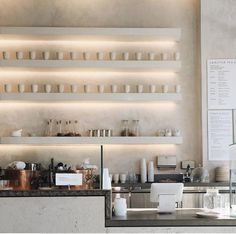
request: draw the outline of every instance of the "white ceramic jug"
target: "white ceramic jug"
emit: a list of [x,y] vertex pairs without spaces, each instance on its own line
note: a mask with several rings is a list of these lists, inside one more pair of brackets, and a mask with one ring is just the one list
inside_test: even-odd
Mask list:
[[125,216],[127,212],[127,206],[126,199],[124,198],[115,198],[114,202],[114,206],[115,216]]

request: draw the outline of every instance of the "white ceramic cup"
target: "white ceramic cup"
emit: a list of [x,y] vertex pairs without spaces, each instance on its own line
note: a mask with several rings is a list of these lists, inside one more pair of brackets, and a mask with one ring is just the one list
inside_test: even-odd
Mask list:
[[110,60],[116,60],[116,52],[111,52],[109,53],[110,57]]
[[142,60],[142,52],[137,52],[135,53],[136,59],[137,60]]
[[167,60],[168,58],[168,54],[166,53],[161,53],[161,60]]
[[109,174],[110,180],[112,183],[113,179],[113,175],[111,174]]
[[59,60],[63,60],[64,57],[64,53],[61,51],[57,52],[56,53],[58,61]]
[[36,51],[30,51],[29,53],[29,57],[31,60],[35,60],[36,58]]
[[156,91],[156,86],[154,85],[149,85],[149,92],[151,93],[155,93]]
[[38,91],[38,84],[32,84],[31,87],[31,89],[33,93],[37,93]]
[[178,137],[182,134],[181,133],[179,129],[173,129],[172,131],[172,135],[176,137]]
[[155,53],[153,52],[149,52],[148,55],[148,59],[150,60],[154,60],[155,58]]
[[120,179],[121,183],[125,183],[126,181],[127,175],[125,174],[120,174]]
[[116,84],[112,84],[114,85],[111,85],[111,91],[112,93],[116,93],[118,89],[118,86]]
[[45,84],[45,91],[46,93],[50,93],[52,89],[52,85],[50,84]]
[[19,60],[23,59],[24,56],[22,51],[17,51],[16,54],[16,58]]
[[10,58],[10,53],[6,51],[1,52],[4,54],[2,54],[3,56],[4,61],[5,60],[9,60]]
[[160,129],[157,131],[157,135],[160,137],[166,136],[165,135],[165,130],[164,129]]
[[18,84],[18,92],[23,93],[25,92],[25,84]]
[[78,88],[77,84],[72,84],[71,87],[71,91],[72,93],[76,93],[78,89]]
[[124,85],[124,89],[125,93],[129,93],[130,91],[130,85],[126,85],[128,84]]
[[83,52],[83,56],[84,60],[89,60],[90,58],[90,53],[88,52]]
[[113,177],[114,183],[118,183],[119,181],[119,174],[114,174]]
[[180,60],[180,53],[179,52],[175,52],[174,55],[174,60]]
[[168,128],[166,129],[165,130],[165,136],[167,137],[171,137],[172,135],[172,130]]
[[162,93],[168,93],[169,87],[168,89],[168,85],[162,85]]
[[12,90],[12,85],[10,84],[5,84],[4,87],[5,92],[10,93]]
[[180,93],[181,91],[181,85],[175,85],[175,91],[176,93]]
[[97,60],[104,60],[104,53],[102,52],[97,52]]
[[105,86],[101,84],[97,86],[99,94],[100,93],[104,93],[105,87]]
[[43,59],[45,60],[49,60],[50,56],[50,52],[48,51],[43,51]]
[[71,52],[70,53],[70,59],[72,60],[76,60],[77,58],[77,53],[73,51]]
[[60,93],[64,93],[65,87],[65,85],[63,84],[59,84],[58,87],[58,92]]
[[91,88],[90,85],[86,84],[88,85],[84,85],[84,91],[85,93],[89,93]]
[[123,55],[123,60],[129,60],[129,52],[124,52]]
[[143,91],[143,85],[140,84],[136,86],[137,90],[138,93],[142,93]]

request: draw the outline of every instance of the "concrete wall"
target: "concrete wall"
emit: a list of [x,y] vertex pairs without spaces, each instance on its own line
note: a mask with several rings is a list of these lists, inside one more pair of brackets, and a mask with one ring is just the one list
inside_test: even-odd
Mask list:
[[[114,128],[116,135],[120,129],[120,120],[125,119],[140,119],[142,135],[154,135],[158,128],[175,127],[181,129],[184,141],[181,146],[105,146],[105,165],[109,167],[111,172],[123,172],[134,171],[139,172],[139,159],[145,157],[149,160],[155,160],[155,156],[159,154],[176,154],[179,162],[185,159],[194,160],[199,164],[201,160],[200,94],[200,80],[198,72],[198,45],[197,41],[198,31],[198,0],[141,0],[137,1],[133,0],[126,1],[120,0],[92,0],[88,1],[76,0],[45,0],[41,1],[33,0],[20,0],[16,1],[10,0],[2,0],[0,6],[0,26],[61,26],[92,27],[180,27],[182,31],[182,38],[180,43],[176,45],[144,44],[97,44],[75,45],[80,48],[85,46],[94,52],[98,50],[107,51],[113,50],[122,51],[129,49],[133,51],[140,50],[140,46],[146,51],[152,50],[158,52],[179,50],[182,58],[182,71],[178,74],[170,76],[150,73],[77,73],[41,73],[23,72],[19,73],[9,72],[1,73],[0,86],[8,82],[14,84],[21,82],[28,84],[35,82],[41,84],[48,82],[55,84],[60,83],[78,83],[81,87],[84,83],[97,84],[102,83],[108,85],[112,83],[122,84],[127,83],[134,85],[140,83],[147,85],[151,83],[159,85],[164,84],[181,84],[183,92],[183,101],[179,104],[170,103],[166,104],[161,103],[151,104],[65,104],[16,104],[0,103],[0,135],[7,136],[14,129],[23,128],[25,133],[29,132],[38,134],[42,134],[45,126],[45,120],[49,118],[77,119],[81,122],[80,129],[83,133],[88,128]],[[74,147],[0,146],[0,166],[4,166],[12,160],[18,160],[39,161],[47,164],[52,156],[58,161],[62,160],[67,163],[79,164],[83,158],[90,157],[93,163],[98,163],[99,150],[94,147]],[[74,48],[71,44],[61,44],[39,43],[33,44],[28,42],[20,44],[0,43],[0,50],[7,49],[16,50],[20,47],[22,51],[31,48],[44,49],[53,45],[55,50],[59,48],[67,49]]]
[[235,38],[236,34],[235,30],[236,24],[236,8],[235,1],[231,0],[201,0],[201,49],[202,91],[202,115],[203,143],[203,158],[204,166],[207,166],[211,171],[212,178],[214,175],[214,168],[224,164],[228,164],[228,161],[209,161],[207,157],[207,97],[206,93],[207,77],[207,59],[222,58],[235,58],[236,43]]

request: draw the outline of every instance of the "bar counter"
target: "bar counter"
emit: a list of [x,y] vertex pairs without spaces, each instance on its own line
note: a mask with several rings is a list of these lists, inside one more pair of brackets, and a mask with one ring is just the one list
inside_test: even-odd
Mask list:
[[17,190],[0,190],[0,199],[4,197],[55,197],[104,197],[105,199],[105,218],[108,219],[111,217],[111,191],[109,190],[102,190],[98,189],[88,190],[75,190],[57,189],[55,189],[50,190],[23,190],[25,191]]
[[229,215],[223,215],[218,218],[205,218],[197,217],[196,212],[204,211],[201,209],[185,209],[181,208],[176,210],[176,212],[169,214],[158,214],[156,209],[129,209],[125,217],[112,217],[112,219],[106,221],[106,227],[172,227],[170,226],[176,227],[183,226],[187,227],[194,226],[198,227],[203,226],[236,226],[236,218],[232,217]]

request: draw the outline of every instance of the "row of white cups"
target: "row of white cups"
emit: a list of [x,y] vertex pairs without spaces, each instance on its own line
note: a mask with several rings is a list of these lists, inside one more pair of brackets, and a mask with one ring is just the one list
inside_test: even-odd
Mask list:
[[[14,56],[8,51],[3,51],[2,54],[2,58],[5,60],[13,59],[15,58],[19,60],[26,59],[35,60],[39,58],[41,58],[44,60],[48,60],[52,59],[63,60],[65,59],[67,54],[69,59],[74,60],[78,60],[76,59],[80,58],[84,60],[91,60],[93,53],[89,52],[83,52],[79,53],[74,51],[70,52],[66,52],[60,51],[56,52],[56,56],[55,57],[53,52],[47,51],[38,52],[34,51],[25,52],[21,51],[17,51]],[[150,52],[146,54],[147,53],[139,52],[135,52],[135,59],[138,60],[157,60],[157,56],[160,55],[160,59],[163,60],[180,60],[180,54],[179,52],[175,52],[172,54],[165,52],[159,54],[154,52]],[[110,61],[111,60],[118,60],[118,56],[122,55],[122,59],[125,60],[131,60],[131,56],[133,56],[133,54],[129,52],[124,52],[120,53],[116,52],[108,52]],[[105,52],[96,52],[96,59],[99,60],[105,60],[106,54]],[[147,57],[147,59],[143,58]]]
[[[46,93],[51,93],[53,89],[53,85],[51,84],[44,84],[43,86],[45,94]],[[64,84],[58,84],[56,85],[57,89],[57,92],[62,93],[64,93],[66,89],[66,85]],[[6,93],[10,93],[14,90],[12,84],[5,84],[4,86],[4,90]],[[33,93],[38,93],[40,85],[36,84],[31,84],[30,86],[32,94]],[[141,84],[135,85],[136,89],[137,94],[138,93],[142,93],[144,92],[144,88],[145,86]],[[26,90],[26,85],[21,83],[22,84],[18,84],[18,92],[23,94]],[[78,87],[80,87],[76,84],[71,84],[70,87],[70,92],[73,93],[77,93],[78,91]],[[111,93],[117,93],[118,91],[119,86],[115,84],[111,84],[113,85],[110,85],[110,89]],[[87,84],[83,86],[83,89],[86,94],[87,93],[91,92],[92,88],[92,85]],[[105,91],[105,85],[101,84],[99,84],[98,86],[97,84],[97,89],[98,93],[104,93]],[[155,85],[151,84],[150,86],[149,84],[149,93],[156,93],[157,91],[157,85]],[[131,85],[126,84],[124,85],[123,86],[123,92],[126,93],[130,93],[131,91]],[[168,93],[169,91],[169,86],[165,84],[161,86],[161,92],[164,93]],[[174,88],[175,93],[180,93],[181,91],[181,86],[179,85],[175,85]]]

